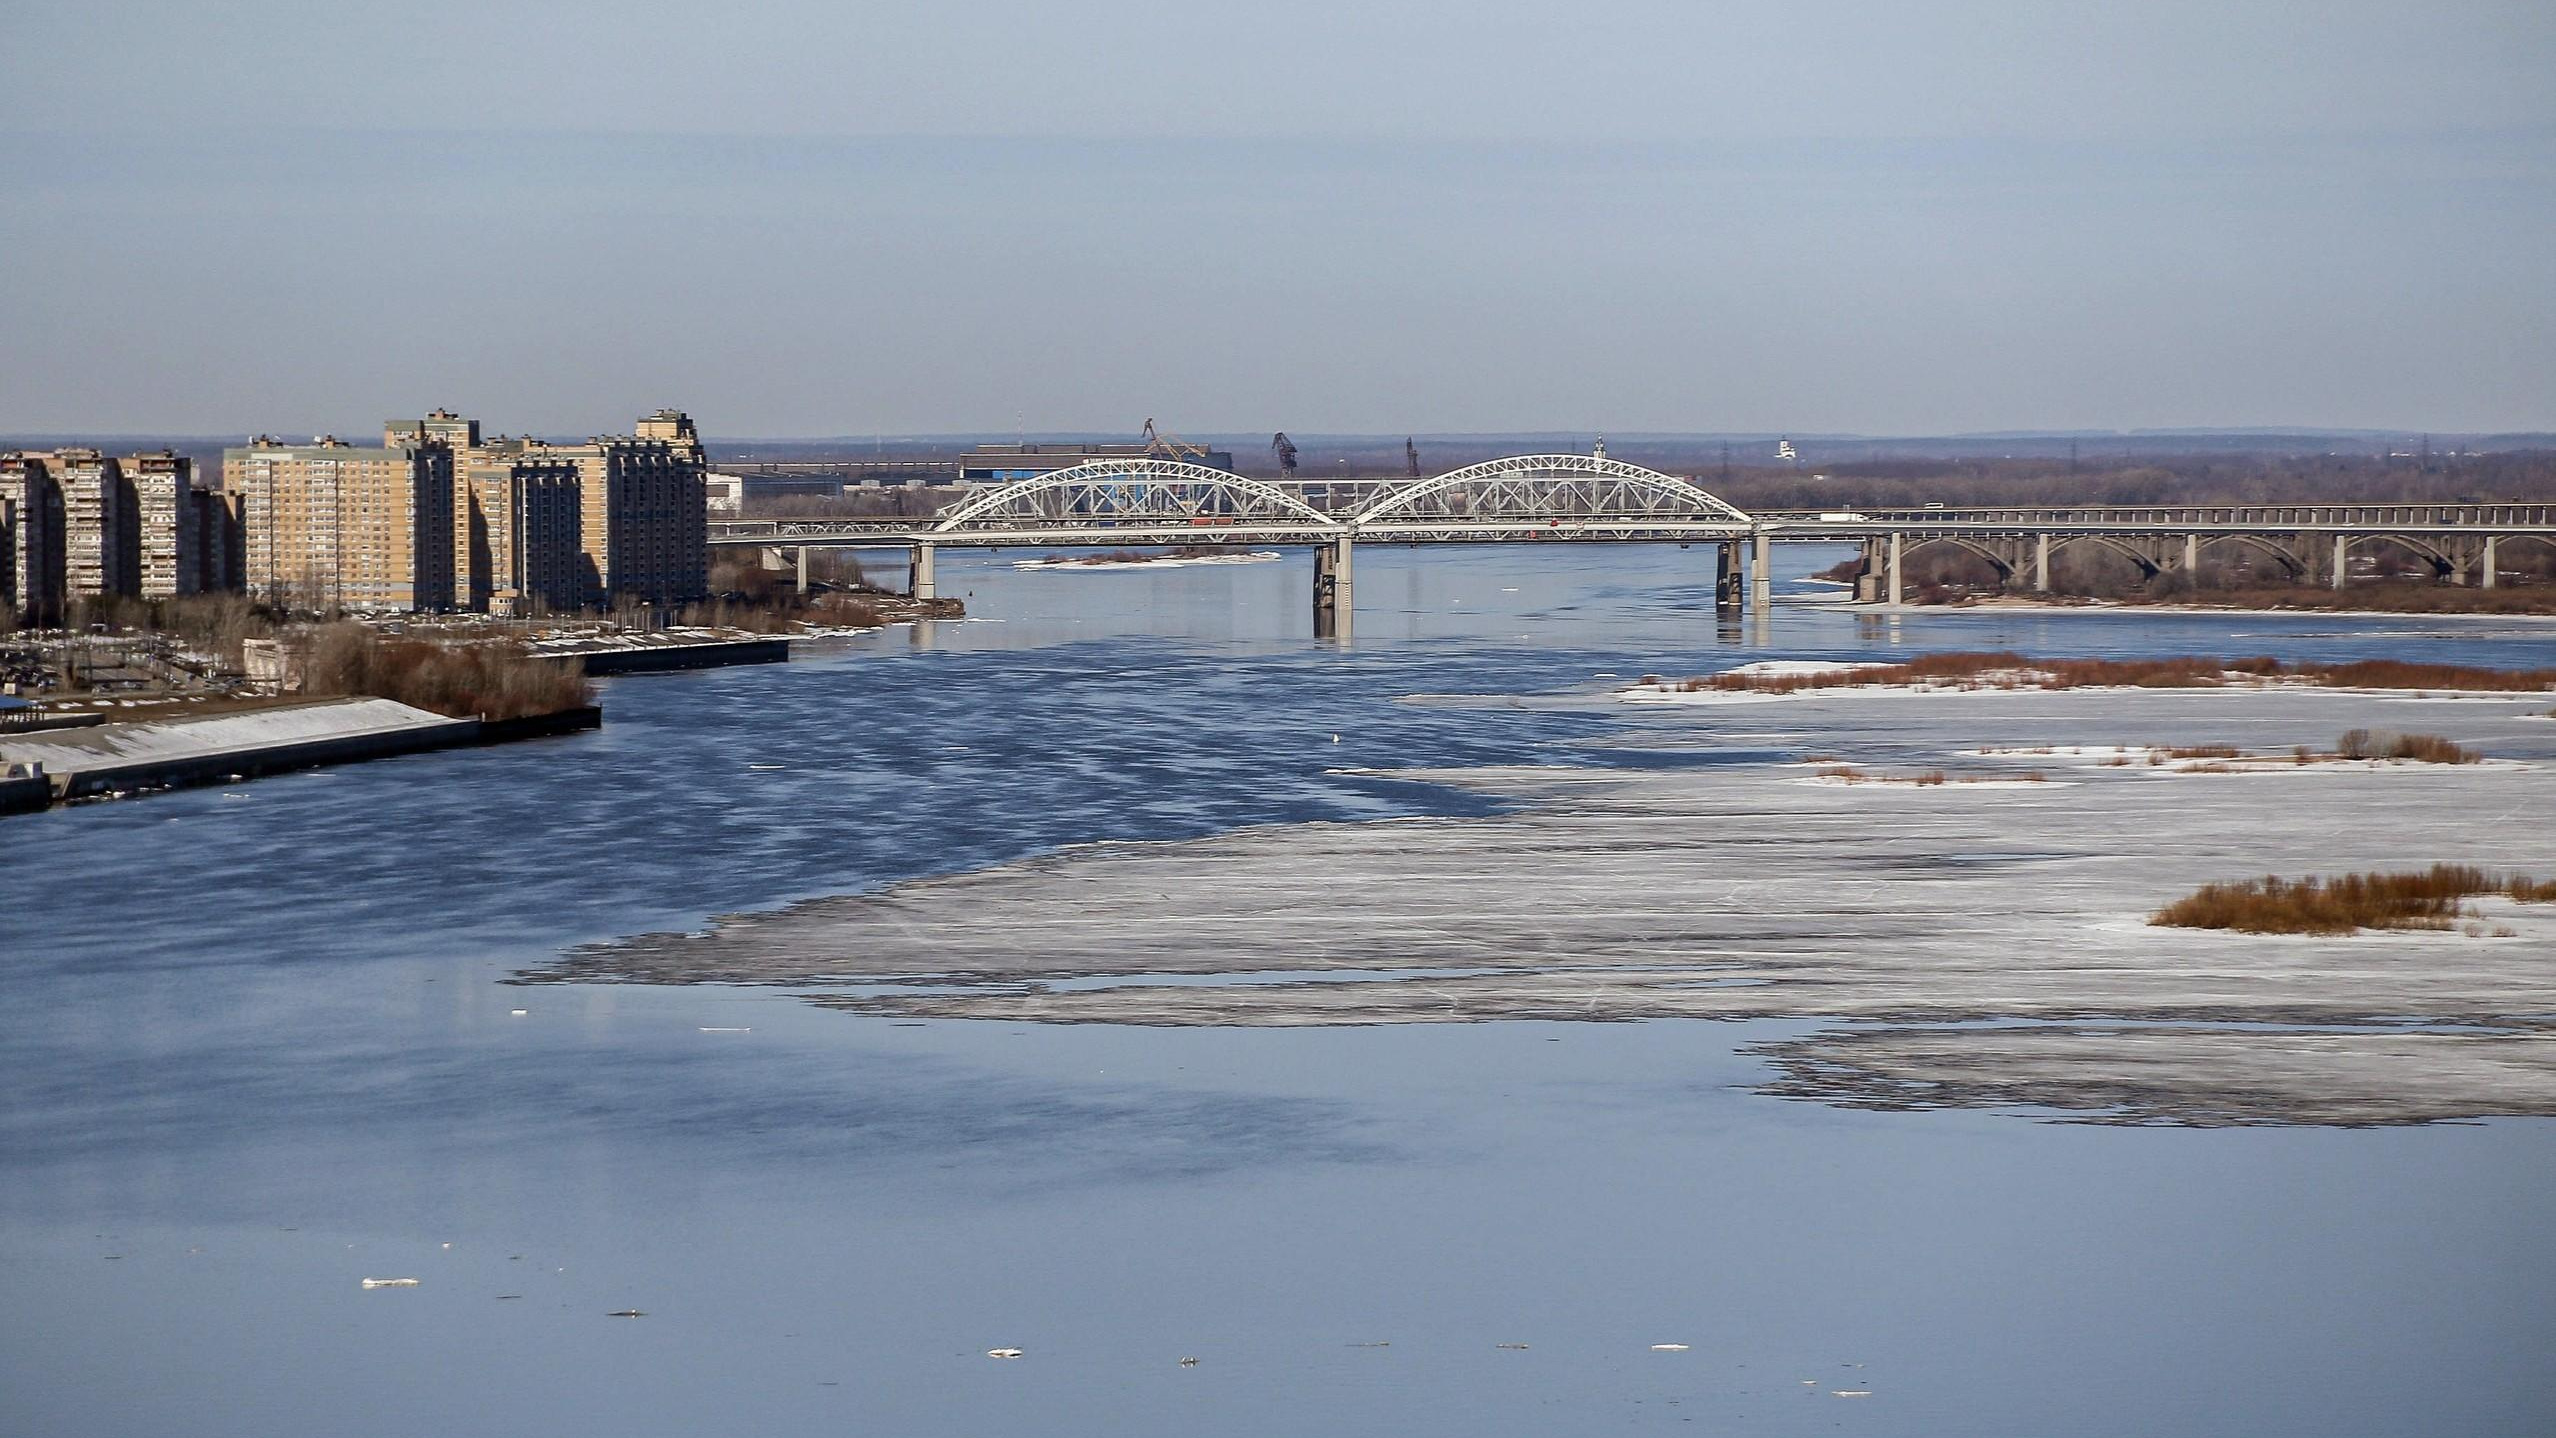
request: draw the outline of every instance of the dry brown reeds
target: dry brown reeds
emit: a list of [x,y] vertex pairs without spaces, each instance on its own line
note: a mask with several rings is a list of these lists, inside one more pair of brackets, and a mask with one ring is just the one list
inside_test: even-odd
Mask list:
[[2432,764],[2466,765],[2480,762],[2484,755],[2441,736],[2426,734],[2402,734],[2355,729],[2342,734],[2337,744],[2337,756],[2348,759],[2399,760]]
[[364,696],[384,698],[452,717],[501,720],[551,714],[591,703],[582,663],[541,658],[511,642],[441,643],[381,638],[363,626],[349,622],[325,626],[314,633],[306,663],[303,692],[315,696]]
[[2371,872],[2330,878],[2283,879],[2277,876],[2207,885],[2153,913],[2149,922],[2156,926],[2216,929],[2259,934],[2345,934],[2361,929],[2446,929],[2468,912],[2459,901],[2479,895],[2500,894],[2522,902],[2556,902],[2556,880],[2535,880],[2470,866],[2438,864],[2427,870],[2402,873]]

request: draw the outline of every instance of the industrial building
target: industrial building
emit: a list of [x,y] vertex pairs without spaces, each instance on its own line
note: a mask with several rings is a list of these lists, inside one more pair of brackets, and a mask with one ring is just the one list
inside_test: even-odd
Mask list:
[[1176,458],[1184,462],[1232,472],[1235,464],[1231,452],[1185,447],[1170,449],[1161,444],[1088,444],[1053,442],[981,444],[962,453],[957,473],[962,483],[1004,483],[1031,478],[1091,461]]

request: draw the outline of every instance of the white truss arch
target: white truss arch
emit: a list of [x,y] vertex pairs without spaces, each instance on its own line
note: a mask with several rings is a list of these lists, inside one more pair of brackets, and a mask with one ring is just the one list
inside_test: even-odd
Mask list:
[[1225,471],[1169,459],[1132,458],[1091,461],[1004,485],[967,499],[932,525],[935,533],[986,529],[1148,527],[1188,524],[1277,524],[1338,530],[1339,521],[1276,487]]
[[1752,517],[1687,481],[1599,455],[1550,454],[1507,457],[1462,468],[1389,491],[1354,517],[1357,526],[1382,521],[1547,521],[1555,519],[1625,522],[1662,521],[1752,524]]

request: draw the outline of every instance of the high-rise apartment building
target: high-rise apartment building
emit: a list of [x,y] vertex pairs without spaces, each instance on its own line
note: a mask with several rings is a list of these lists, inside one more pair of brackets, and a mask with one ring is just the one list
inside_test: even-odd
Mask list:
[[508,615],[572,611],[584,605],[587,591],[582,544],[582,473],[576,461],[537,440],[501,439],[469,448],[460,456],[456,492],[456,604],[465,609]]
[[32,625],[58,624],[64,601],[63,504],[46,455],[14,452],[0,455],[0,596],[13,616]]
[[128,597],[156,600],[237,587],[235,522],[224,499],[197,488],[192,459],[166,451],[115,458],[87,448],[0,454],[0,499],[8,499],[12,515],[4,525],[7,559],[0,563],[0,594],[23,619],[49,624],[61,622],[73,602]]
[[196,531],[199,542],[192,564],[196,590],[201,593],[237,592],[243,589],[244,538],[241,520],[240,496],[219,489],[198,487],[191,491],[192,506],[197,512]]
[[155,454],[137,454],[122,461],[125,483],[133,503],[137,561],[134,592],[144,599],[162,599],[198,593],[204,588],[204,506],[198,501],[192,459],[165,451]]
[[479,422],[439,408],[421,420],[392,420],[384,422],[385,445],[409,444],[414,445],[441,444],[457,453],[479,445],[481,439]]
[[262,439],[245,449],[226,451],[224,489],[237,496],[244,543],[242,570],[253,593],[307,605],[376,609],[457,607],[515,614],[640,603],[666,607],[707,594],[706,456],[687,414],[664,409],[639,421],[636,434],[598,437],[576,446],[507,438],[483,440],[478,421],[440,409],[422,419],[386,421],[382,449],[357,449],[332,439],[297,447]]
[[581,550],[588,573],[587,604],[604,607],[630,601],[658,606],[694,601],[707,594],[707,522],[706,459],[690,418],[679,410],[661,410],[639,421],[635,436],[599,436],[582,445],[558,447],[550,452],[574,460],[581,475]]
[[329,436],[308,445],[287,445],[262,436],[247,447],[224,452],[224,487],[239,497],[244,538],[243,578],[252,595],[297,607],[372,610],[439,610],[453,605],[453,451],[443,443],[392,443],[363,449]]
[[64,590],[68,599],[100,599],[136,595],[139,587],[139,530],[137,508],[132,490],[119,461],[96,450],[83,448],[55,450],[49,457],[49,467],[60,490],[63,509]]

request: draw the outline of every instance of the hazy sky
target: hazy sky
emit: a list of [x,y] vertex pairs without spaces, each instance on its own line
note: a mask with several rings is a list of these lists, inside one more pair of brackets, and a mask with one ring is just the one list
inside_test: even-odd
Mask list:
[[0,431],[309,432],[450,404],[503,429],[589,432],[673,403],[720,436],[1046,430],[1379,432],[1536,429],[1926,433],[1995,428],[2310,425],[2492,431],[2556,426],[2556,4],[2282,3],[1520,3],[938,0],[934,3],[225,0],[224,4],[0,2]]

